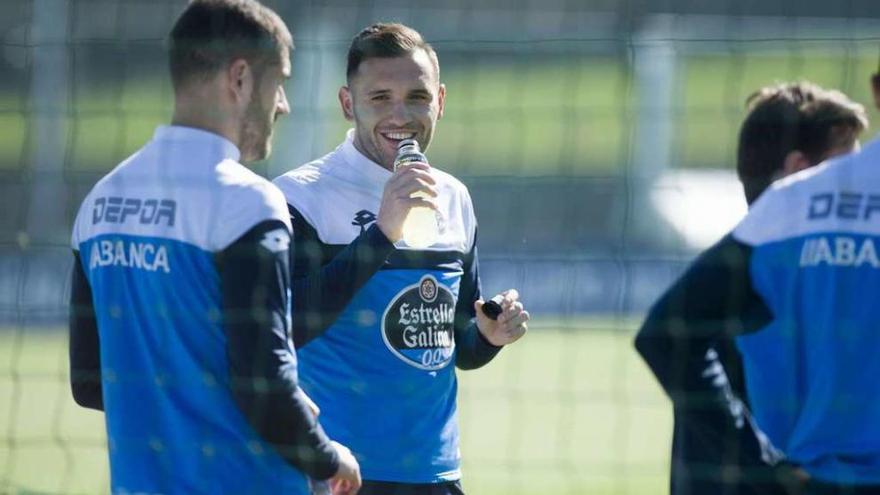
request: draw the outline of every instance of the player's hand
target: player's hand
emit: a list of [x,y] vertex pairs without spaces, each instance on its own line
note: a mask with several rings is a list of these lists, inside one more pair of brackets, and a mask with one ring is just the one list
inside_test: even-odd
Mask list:
[[359,468],[359,464],[349,449],[335,441],[330,441],[338,455],[340,463],[337,473],[329,479],[329,483],[332,495],[353,495],[357,493],[361,486],[362,482]]
[[[426,207],[436,210],[437,207],[433,199],[437,197],[436,182],[430,173],[430,165],[419,162],[414,162],[398,168],[385,185],[376,223],[385,236],[393,243],[401,239],[403,223],[412,207]],[[411,197],[415,193],[420,193],[421,197]]]
[[501,346],[513,343],[522,337],[528,331],[527,323],[530,318],[529,312],[525,311],[522,304],[519,300],[519,293],[514,289],[510,289],[499,294],[503,297],[501,304],[502,312],[495,321],[483,314],[482,307],[484,303],[482,299],[475,301],[474,306],[476,312],[478,329],[489,342],[496,346]]

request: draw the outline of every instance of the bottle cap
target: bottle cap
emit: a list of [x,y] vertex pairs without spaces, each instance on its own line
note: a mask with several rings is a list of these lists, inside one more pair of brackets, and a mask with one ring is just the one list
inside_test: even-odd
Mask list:
[[503,296],[499,295],[494,296],[491,300],[485,301],[481,309],[485,316],[493,320],[497,320],[498,317],[503,311],[501,304],[503,300]]
[[410,139],[405,139],[401,140],[398,144],[398,150],[399,150],[407,146],[415,146],[418,150],[419,148],[419,144],[417,140],[412,138],[408,138]]

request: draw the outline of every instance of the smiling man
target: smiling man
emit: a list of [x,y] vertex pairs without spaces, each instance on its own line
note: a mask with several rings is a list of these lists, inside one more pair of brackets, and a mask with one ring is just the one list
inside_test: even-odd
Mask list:
[[[292,249],[293,325],[303,387],[320,406],[322,422],[330,435],[349,445],[360,463],[365,481],[360,494],[457,494],[462,493],[456,403],[457,382],[454,368],[473,369],[488,363],[503,346],[519,339],[526,331],[529,317],[512,288],[499,295],[503,311],[495,321],[483,315],[476,247],[476,221],[468,191],[457,179],[423,162],[393,169],[400,140],[416,139],[424,150],[429,148],[437,120],[443,116],[446,90],[440,82],[437,55],[415,30],[399,24],[375,24],[355,36],[348,54],[347,83],[338,95],[344,116],[355,125],[335,151],[274,180],[287,198],[294,232]],[[403,221],[413,207],[431,207],[441,219],[439,240],[425,249],[414,249],[401,240]]]

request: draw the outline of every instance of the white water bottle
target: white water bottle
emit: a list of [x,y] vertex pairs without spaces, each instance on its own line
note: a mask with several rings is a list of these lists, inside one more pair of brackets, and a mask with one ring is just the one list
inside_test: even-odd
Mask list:
[[[403,240],[408,246],[418,249],[423,249],[436,243],[439,236],[439,226],[437,214],[433,209],[426,207],[415,207],[410,210],[403,224]],[[398,145],[398,153],[394,163],[394,170],[413,162],[428,163],[426,156],[421,151],[418,142],[414,139],[404,139]],[[415,192],[412,196],[426,198],[429,196],[421,192]]]

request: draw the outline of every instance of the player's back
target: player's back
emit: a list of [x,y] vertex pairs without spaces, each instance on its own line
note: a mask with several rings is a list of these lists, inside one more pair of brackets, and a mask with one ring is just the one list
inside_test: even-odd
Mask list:
[[880,305],[876,301],[880,289],[880,144],[877,140],[858,153],[831,162],[779,182],[758,201],[733,236],[753,247],[750,270],[754,285],[774,315],[773,323],[759,332],[739,337],[738,344],[743,354],[747,387],[756,419],[771,440],[795,462],[803,465],[819,480],[865,484],[880,484],[880,358]]
[[237,163],[238,151],[232,143],[204,131],[179,127],[161,127],[152,141],[101,180],[82,203],[72,239],[90,283],[99,331],[103,390],[113,491],[177,493],[304,493],[305,479],[256,436],[237,407],[230,391],[226,336],[223,329],[222,292],[214,257],[257,223],[272,219],[287,221],[283,197],[272,185]]

